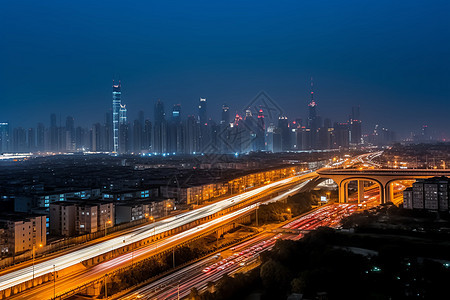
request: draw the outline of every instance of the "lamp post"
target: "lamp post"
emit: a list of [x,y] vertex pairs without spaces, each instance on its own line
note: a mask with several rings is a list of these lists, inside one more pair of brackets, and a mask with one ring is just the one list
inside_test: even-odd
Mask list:
[[[35,268],[35,254],[36,248],[35,244],[33,244],[32,253],[32,270],[33,276],[32,274],[33,284],[34,284]],[[39,244],[40,249],[42,247],[44,246],[41,244]]]
[[106,272],[105,277],[105,299],[107,299],[108,298],[107,293],[107,275],[108,275]]
[[57,266],[53,265],[53,271],[54,283],[53,287],[54,291],[54,297],[52,298],[56,299],[56,267]]
[[112,224],[112,221],[111,220],[107,220],[106,222],[105,220],[105,224],[104,228],[105,232],[104,236],[106,237],[107,233],[107,224]]
[[165,205],[166,213],[165,215],[167,216],[168,214],[168,208],[172,207],[171,206],[170,202],[169,204],[168,202],[166,206]]
[[287,208],[287,210],[289,214],[289,218],[291,219],[292,217],[291,208]]

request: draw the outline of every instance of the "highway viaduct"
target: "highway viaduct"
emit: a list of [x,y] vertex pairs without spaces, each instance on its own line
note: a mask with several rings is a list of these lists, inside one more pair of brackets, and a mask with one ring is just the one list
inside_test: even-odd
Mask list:
[[[450,169],[321,169],[315,172],[319,176],[310,183],[316,185],[323,181],[329,179],[333,180],[338,186],[339,194],[339,203],[346,203],[348,200],[348,184],[352,181],[358,181],[358,194],[362,195],[364,181],[370,181],[376,183],[380,189],[380,197],[381,203],[384,203],[392,201],[394,193],[392,183],[403,180],[414,180],[418,178],[429,178],[437,176],[450,176]],[[361,200],[361,196],[358,199]]]

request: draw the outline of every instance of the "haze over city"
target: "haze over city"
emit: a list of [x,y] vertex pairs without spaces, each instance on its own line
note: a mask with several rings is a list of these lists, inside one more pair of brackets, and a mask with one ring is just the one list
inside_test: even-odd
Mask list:
[[450,50],[449,34],[448,3],[440,0],[431,5],[422,1],[395,4],[388,1],[315,1],[311,2],[285,1],[276,4],[268,1],[233,1],[223,4],[200,1],[139,2],[129,5],[119,1],[62,3],[57,1],[37,2],[33,1],[19,2],[7,1],[0,12],[2,21],[1,84],[3,99],[0,120],[19,126],[29,127],[41,122],[48,123],[50,113],[55,113],[64,120],[67,115],[73,116],[78,124],[87,126],[103,120],[103,114],[109,110],[112,78],[122,79],[123,100],[127,103],[130,119],[134,119],[140,109],[152,117],[155,100],[161,99],[168,107],[180,103],[185,114],[195,114],[198,98],[203,97],[209,100],[209,113],[214,119],[219,117],[221,105],[226,102],[233,112],[242,113],[244,103],[250,102],[260,90],[264,90],[280,105],[290,119],[307,117],[310,77],[314,77],[316,98],[320,115],[330,117],[333,121],[347,119],[350,106],[360,105],[366,132],[378,124],[397,131],[402,138],[426,124],[440,137],[444,137],[449,124],[443,107],[449,100],[450,63],[448,57]]

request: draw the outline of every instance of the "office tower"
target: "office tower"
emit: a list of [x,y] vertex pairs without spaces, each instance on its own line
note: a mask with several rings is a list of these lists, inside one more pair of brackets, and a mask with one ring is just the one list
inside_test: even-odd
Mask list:
[[335,123],[334,126],[334,139],[333,144],[334,142],[334,148],[347,148],[349,147],[350,139],[350,135],[349,124],[347,123]]
[[160,123],[165,121],[165,111],[164,104],[159,98],[158,100],[155,104],[154,115],[154,122],[156,123]]
[[20,127],[18,127],[13,129],[13,151],[16,152],[26,152],[28,151],[27,146],[27,132],[24,128]]
[[361,140],[362,136],[361,128],[360,111],[360,107],[358,106],[353,106],[351,116],[349,121],[350,125],[350,143],[354,145],[358,145],[361,144]]
[[210,141],[210,127],[208,126],[207,111],[207,103],[206,98],[200,98],[199,102],[198,111],[198,122],[200,126],[199,127],[199,150],[202,151],[207,148],[209,147]]
[[428,127],[427,125],[423,125],[421,129],[421,138],[420,140],[424,142],[430,140],[430,137]]
[[58,143],[58,130],[56,118],[56,114],[51,114],[50,119],[50,150],[52,151],[56,151],[60,150],[58,148],[59,141]]
[[177,104],[173,106],[172,113],[172,120],[176,123],[180,122],[181,120],[181,105],[179,104]]
[[308,105],[308,126],[312,129],[317,127],[316,123],[317,113],[316,107],[317,105],[313,98],[313,91],[311,91],[311,100],[309,104]]
[[326,118],[324,120],[324,128],[332,128],[332,124],[331,120],[332,119]]
[[112,108],[112,113],[113,135],[113,151],[117,153],[119,150],[119,134],[120,118],[119,113],[120,115],[121,101],[121,83],[115,84],[113,80],[113,84],[112,101],[113,99]]
[[66,119],[66,128],[65,126],[66,132],[66,150],[70,151],[74,151],[75,149],[75,135],[74,118],[70,116],[69,115]]
[[160,154],[167,153],[167,123],[165,117],[165,111],[163,102],[160,100],[158,100],[155,105],[154,115],[154,133],[152,137],[153,139],[152,144],[154,152]]
[[286,151],[291,150],[290,133],[288,120],[286,116],[280,116],[278,120],[278,129],[280,130],[281,138],[281,149],[282,151]]
[[101,130],[102,132],[101,124],[99,123],[97,123],[93,125],[91,132],[91,143],[90,150],[95,152],[97,151],[101,151]]
[[222,109],[221,119],[221,123],[229,124],[230,122],[230,109],[228,105],[227,104],[223,104]]
[[207,118],[207,105],[206,98],[200,98],[199,103],[198,109],[199,119],[199,123],[202,125],[206,125],[208,121]]
[[10,136],[9,123],[7,122],[0,122],[0,153],[4,153],[10,151]]
[[76,126],[75,133],[76,149],[83,151],[89,149],[90,145],[89,131],[79,126],[77,128]]
[[44,151],[46,150],[45,143],[45,128],[44,124],[40,123],[39,122],[37,126],[36,141],[36,146],[38,151]]
[[168,146],[168,152],[173,153],[183,153],[182,139],[183,140],[182,134],[181,113],[181,104],[177,104],[173,106],[171,119],[168,125],[167,131],[168,137],[167,136]]
[[105,123],[103,127],[104,132],[103,133],[103,150],[106,151],[111,151],[113,150],[112,139],[113,139],[112,134],[113,133],[112,128],[112,114],[110,113],[106,113],[105,116]]
[[144,129],[143,146],[143,150],[147,152],[152,152],[152,132],[153,130],[151,121],[147,119],[144,123]]
[[145,120],[144,114],[144,111],[140,110],[138,113],[138,120],[143,128]]
[[184,135],[184,149],[185,153],[189,154],[193,154],[198,153],[199,150],[198,143],[199,132],[198,123],[195,117],[193,116],[188,116],[185,122],[185,127],[184,125],[185,130]]
[[141,123],[142,122],[138,119],[134,121],[133,126],[133,151],[136,153],[140,153],[143,147],[143,140],[142,142],[143,134],[143,129]]
[[119,149],[118,153],[128,153],[129,151],[129,129],[127,119],[127,110],[126,105],[120,105],[119,116]]
[[36,150],[36,133],[34,128],[29,128],[27,132],[27,145],[28,151],[33,152]]
[[254,143],[254,150],[256,151],[260,151],[265,150],[265,127],[264,114],[262,109],[261,108],[258,112],[257,123],[255,135],[256,133],[256,135]]

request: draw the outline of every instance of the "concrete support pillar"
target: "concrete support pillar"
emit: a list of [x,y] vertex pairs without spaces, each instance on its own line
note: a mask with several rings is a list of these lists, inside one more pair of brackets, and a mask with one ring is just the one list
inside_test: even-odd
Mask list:
[[364,200],[364,182],[363,180],[359,180],[357,181],[358,191],[358,203],[362,203]]
[[348,199],[348,183],[346,182],[341,182],[339,185],[339,203],[347,203]]
[[382,202],[383,203],[391,202],[393,200],[394,196],[394,191],[392,185],[390,183],[386,183],[384,187],[384,194],[385,196]]

